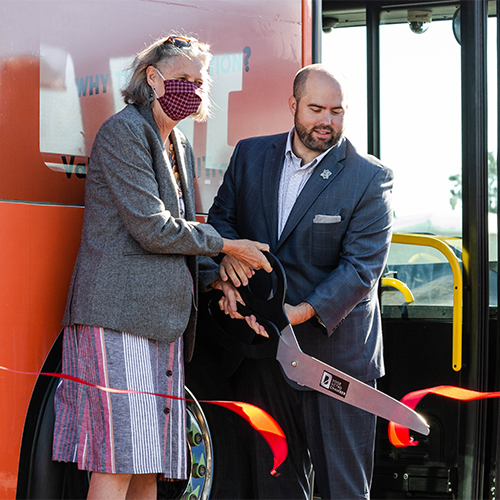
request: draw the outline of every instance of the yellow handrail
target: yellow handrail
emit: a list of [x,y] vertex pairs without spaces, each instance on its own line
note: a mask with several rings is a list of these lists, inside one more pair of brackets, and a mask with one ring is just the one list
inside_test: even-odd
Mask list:
[[397,279],[388,277],[383,277],[381,281],[382,287],[391,287],[395,288],[400,291],[403,295],[405,299],[406,303],[410,303],[414,301],[414,297],[411,291],[407,285],[401,281]]
[[463,282],[462,273],[459,261],[455,254],[451,249],[449,245],[440,238],[435,236],[405,233],[394,233],[392,236],[392,243],[408,244],[433,247],[442,253],[448,261],[452,269],[454,290],[453,297],[453,324],[452,347],[452,368],[456,371],[460,371],[462,367],[462,316]]

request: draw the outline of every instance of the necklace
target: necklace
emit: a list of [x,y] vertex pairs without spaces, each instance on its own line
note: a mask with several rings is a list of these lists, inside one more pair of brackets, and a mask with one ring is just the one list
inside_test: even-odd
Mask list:
[[179,172],[176,158],[176,154],[174,146],[171,141],[168,148],[168,152],[170,161],[174,175],[174,177],[177,187],[177,192],[179,201],[180,213],[181,218],[185,217],[184,203],[183,196],[182,186]]

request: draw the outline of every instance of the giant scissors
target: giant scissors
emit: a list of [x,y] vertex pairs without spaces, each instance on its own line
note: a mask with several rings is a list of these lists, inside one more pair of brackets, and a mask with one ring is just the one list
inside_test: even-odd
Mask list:
[[[259,297],[252,291],[251,284],[238,288],[246,306],[238,303],[238,311],[244,316],[254,315],[260,323],[264,325],[271,339],[266,349],[261,349],[257,346],[246,346],[246,353],[250,352],[250,357],[269,357],[269,346],[287,377],[298,384],[312,389],[405,427],[424,435],[429,435],[429,427],[425,420],[416,412],[390,396],[303,352],[299,345],[292,327],[285,312],[284,305],[287,285],[285,271],[278,259],[269,252],[264,252],[272,267],[276,280],[272,294],[266,298]],[[229,347],[237,350],[235,341],[226,335],[225,340],[229,340]]]

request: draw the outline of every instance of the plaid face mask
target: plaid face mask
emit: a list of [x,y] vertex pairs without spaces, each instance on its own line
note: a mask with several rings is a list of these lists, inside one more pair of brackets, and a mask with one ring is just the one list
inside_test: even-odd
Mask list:
[[165,94],[159,98],[153,88],[154,92],[163,111],[174,121],[179,121],[197,112],[202,101],[202,97],[203,91],[198,84],[190,81],[182,80],[166,80],[160,72],[155,68],[164,81]]

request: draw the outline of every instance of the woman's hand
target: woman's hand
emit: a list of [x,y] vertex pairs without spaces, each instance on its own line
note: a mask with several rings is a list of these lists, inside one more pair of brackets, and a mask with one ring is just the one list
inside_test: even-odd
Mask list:
[[244,319],[237,311],[237,301],[244,305],[244,302],[239,292],[235,286],[229,281],[224,281],[219,278],[218,280],[214,281],[211,285],[212,288],[220,290],[225,294],[219,301],[219,305],[222,311],[224,312],[232,318],[239,319]]
[[231,280],[234,286],[238,287],[241,285],[245,286],[248,285],[248,281],[256,272],[247,264],[229,255],[226,255],[221,262],[219,268],[219,273],[223,281]]
[[236,287],[229,281],[218,280],[212,284],[212,287],[223,291],[224,295],[219,301],[219,306],[222,311],[233,319],[244,319],[250,327],[258,334],[268,338],[269,336],[264,327],[260,325],[254,315],[246,316],[242,316],[237,310],[237,302],[245,305]]

